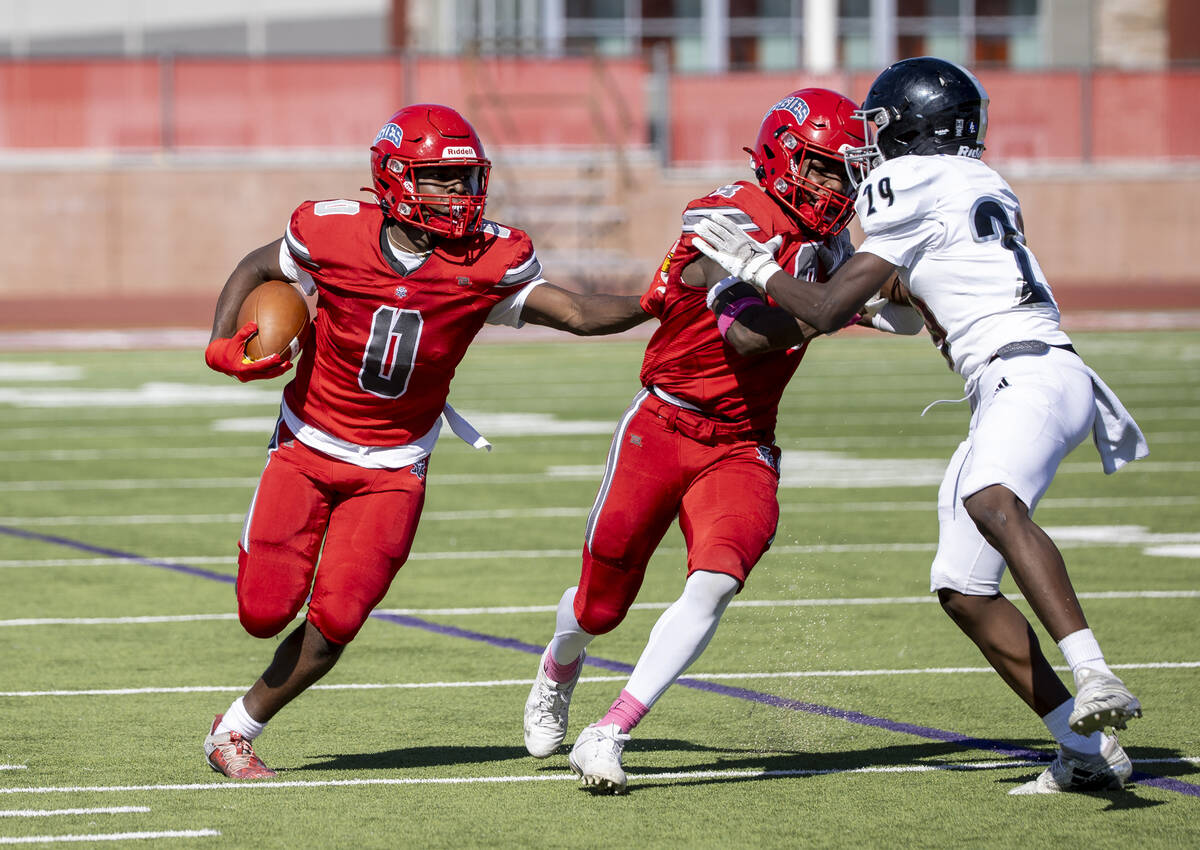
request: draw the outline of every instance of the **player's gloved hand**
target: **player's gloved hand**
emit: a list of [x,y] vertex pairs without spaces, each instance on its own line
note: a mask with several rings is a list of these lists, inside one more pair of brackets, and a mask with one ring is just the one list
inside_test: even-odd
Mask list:
[[283,360],[277,353],[256,361],[249,360],[245,354],[245,343],[257,330],[257,323],[250,322],[240,328],[232,338],[219,338],[211,341],[205,349],[205,361],[209,368],[236,378],[243,383],[254,380],[274,378],[285,373],[292,365],[290,360]]
[[800,251],[795,262],[797,271],[796,277],[803,279],[807,276],[811,280],[828,280],[855,253],[848,232],[843,231],[834,237],[820,242],[806,244]]
[[691,242],[699,251],[719,264],[730,274],[754,285],[765,292],[766,282],[782,268],[775,262],[774,255],[782,243],[782,236],[777,236],[764,243],[759,242],[748,235],[734,222],[720,213],[713,213],[711,217],[701,219],[695,226],[697,236]]
[[859,313],[860,320],[869,320],[874,318],[889,302],[887,298],[881,295],[877,296],[867,301]]

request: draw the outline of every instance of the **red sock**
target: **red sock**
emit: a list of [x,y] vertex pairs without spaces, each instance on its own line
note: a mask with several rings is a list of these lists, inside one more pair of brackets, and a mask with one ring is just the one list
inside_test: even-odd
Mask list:
[[649,711],[647,707],[623,689],[604,717],[599,721],[598,725],[608,725],[615,722],[623,733],[629,733]]

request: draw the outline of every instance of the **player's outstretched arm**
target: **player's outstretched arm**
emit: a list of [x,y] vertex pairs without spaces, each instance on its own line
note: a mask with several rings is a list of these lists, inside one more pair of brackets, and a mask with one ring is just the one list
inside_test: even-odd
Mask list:
[[525,322],[587,336],[617,333],[633,327],[647,320],[652,315],[642,308],[640,297],[603,294],[579,294],[545,282],[531,290],[524,303],[520,318]]
[[247,362],[244,353],[245,342],[258,328],[251,323],[237,329],[237,315],[245,298],[255,287],[268,280],[283,280],[285,275],[279,265],[279,254],[282,238],[252,251],[241,260],[227,281],[218,299],[210,341],[205,352],[206,363],[212,369],[232,376],[243,382],[276,377],[289,369],[292,363],[275,354],[257,361]]
[[869,252],[858,252],[842,265],[827,283],[815,284],[798,280],[784,271],[771,259],[764,259],[765,245],[748,236],[738,225],[719,213],[702,220],[696,226],[698,237],[692,241],[695,247],[727,271],[767,293],[787,312],[824,334],[836,331],[852,320],[861,307],[886,285],[897,269],[893,264]]

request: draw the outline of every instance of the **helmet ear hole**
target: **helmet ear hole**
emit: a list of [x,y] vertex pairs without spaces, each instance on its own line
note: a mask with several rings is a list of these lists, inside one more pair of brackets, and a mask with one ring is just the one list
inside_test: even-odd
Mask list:
[[756,166],[754,171],[756,178],[760,181],[764,181],[766,178],[766,173],[764,167],[761,165]]

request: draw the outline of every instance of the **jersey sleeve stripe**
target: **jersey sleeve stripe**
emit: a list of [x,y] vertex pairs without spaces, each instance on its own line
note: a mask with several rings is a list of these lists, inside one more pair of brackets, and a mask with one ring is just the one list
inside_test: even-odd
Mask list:
[[285,234],[285,239],[288,249],[299,263],[311,269],[318,269],[321,267],[314,262],[306,246],[297,239],[289,226]]
[[485,233],[493,235],[499,238],[508,238],[512,235],[512,231],[508,228],[491,220],[483,219],[480,224],[479,231]]
[[502,278],[499,285],[505,287],[527,284],[535,280],[541,279],[543,271],[541,264],[536,255],[532,254],[525,262],[516,267],[509,269]]
[[683,215],[683,232],[688,233],[695,231],[695,226],[702,220],[709,218],[715,213],[720,213],[735,223],[745,232],[753,232],[761,229],[748,214],[736,207],[728,207],[724,208],[709,208],[685,211]]

